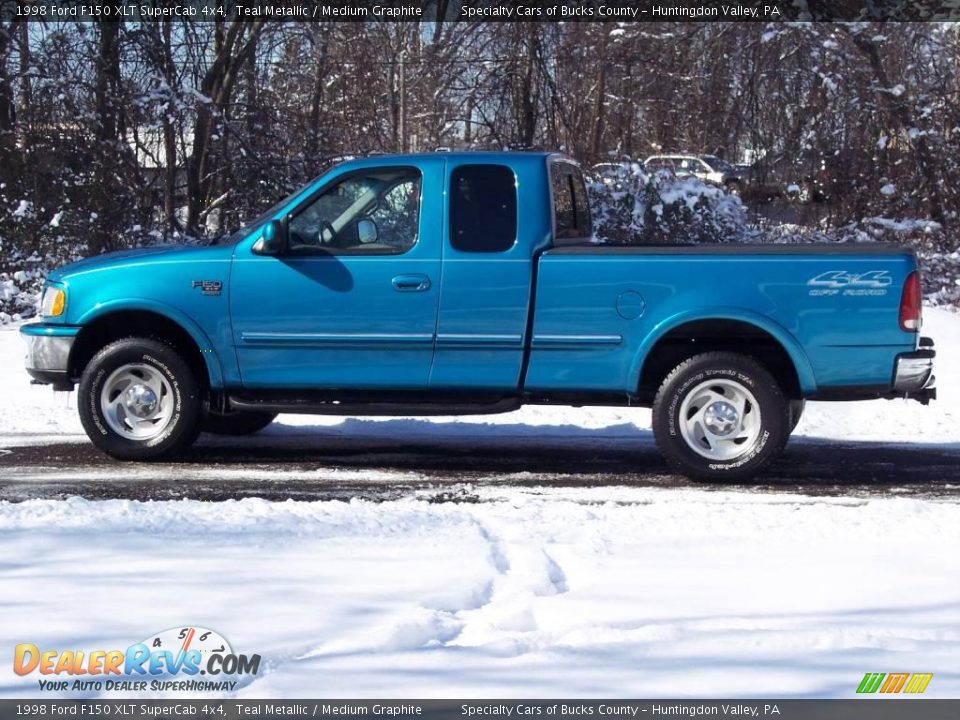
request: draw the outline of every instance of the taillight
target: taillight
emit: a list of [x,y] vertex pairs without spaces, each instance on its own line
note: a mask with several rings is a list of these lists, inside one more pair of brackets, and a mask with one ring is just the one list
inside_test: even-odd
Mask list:
[[920,276],[917,271],[913,271],[907,278],[903,288],[899,311],[899,323],[902,330],[909,332],[919,332],[921,325],[921,289]]

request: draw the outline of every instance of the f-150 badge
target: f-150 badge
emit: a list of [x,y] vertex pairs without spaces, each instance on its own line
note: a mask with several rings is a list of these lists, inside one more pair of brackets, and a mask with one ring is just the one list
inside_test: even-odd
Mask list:
[[200,288],[203,295],[217,296],[221,294],[222,288],[222,282],[218,280],[194,280],[192,283],[192,289]]

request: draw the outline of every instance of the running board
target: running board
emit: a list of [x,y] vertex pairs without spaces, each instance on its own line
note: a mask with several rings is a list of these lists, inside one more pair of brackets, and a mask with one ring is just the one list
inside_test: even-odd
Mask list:
[[279,413],[360,416],[443,416],[496,414],[510,412],[520,408],[522,404],[518,397],[510,397],[491,402],[398,402],[343,400],[326,400],[237,396],[232,395],[227,398],[233,410]]

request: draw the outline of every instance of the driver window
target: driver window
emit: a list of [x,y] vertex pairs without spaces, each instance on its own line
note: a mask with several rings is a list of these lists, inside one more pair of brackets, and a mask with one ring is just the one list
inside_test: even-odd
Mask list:
[[299,255],[324,254],[354,255],[371,254],[401,254],[413,247],[418,239],[421,180],[418,170],[407,168],[388,168],[354,173],[329,188],[290,218],[288,225],[289,253]]

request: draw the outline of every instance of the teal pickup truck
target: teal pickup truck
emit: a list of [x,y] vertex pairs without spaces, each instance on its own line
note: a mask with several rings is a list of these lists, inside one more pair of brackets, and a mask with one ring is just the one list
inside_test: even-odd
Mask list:
[[114,253],[73,263],[50,274],[43,289],[41,321],[21,328],[28,343],[27,369],[36,381],[69,390],[79,383],[78,408],[93,444],[118,459],[145,460],[174,454],[190,445],[202,430],[228,434],[256,433],[281,412],[353,415],[451,415],[506,412],[527,404],[652,406],[654,435],[665,459],[679,472],[698,478],[743,478],[759,471],[781,452],[808,398],[831,400],[904,397],[926,402],[933,398],[933,341],[921,337],[921,284],[914,254],[902,247],[874,245],[737,245],[605,246],[594,243],[585,184],[578,165],[562,155],[545,153],[439,153],[362,158],[339,164],[238,231],[211,246],[168,246]]

